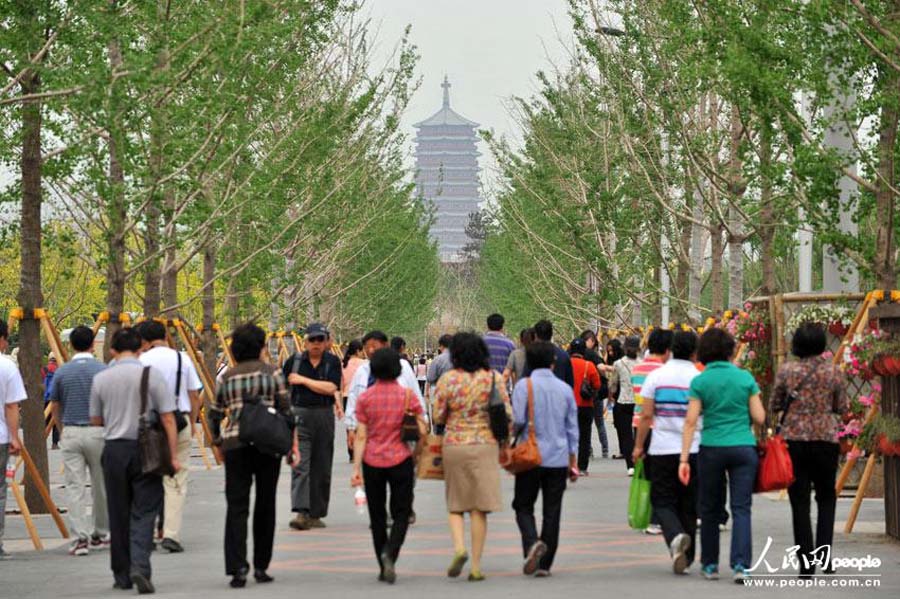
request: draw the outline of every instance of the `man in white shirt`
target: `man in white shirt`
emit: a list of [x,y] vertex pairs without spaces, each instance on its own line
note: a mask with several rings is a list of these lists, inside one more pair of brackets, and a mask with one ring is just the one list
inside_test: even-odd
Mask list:
[[192,438],[202,402],[198,393],[202,386],[195,368],[188,356],[167,346],[165,325],[156,321],[146,321],[138,325],[143,344],[140,359],[142,363],[159,371],[176,401],[176,423],[178,427],[177,456],[181,469],[173,476],[163,477],[164,501],[163,530],[161,547],[172,553],[183,552],[180,536],[188,483],[188,467]]
[[[5,468],[10,455],[17,455],[21,449],[21,442],[18,435],[19,423],[19,403],[27,398],[23,380],[15,363],[4,356],[0,361],[0,463]],[[4,475],[0,481],[0,560],[8,558],[9,554],[3,549],[2,545],[5,523],[5,512],[7,492],[7,480]],[[4,353],[8,348],[8,324],[0,319],[0,353]]]

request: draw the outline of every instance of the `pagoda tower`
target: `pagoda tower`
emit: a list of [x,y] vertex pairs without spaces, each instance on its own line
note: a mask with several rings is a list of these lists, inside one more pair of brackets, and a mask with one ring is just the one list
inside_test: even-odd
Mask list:
[[450,83],[445,75],[443,83],[443,104],[441,109],[431,117],[413,125],[417,129],[416,144],[416,184],[417,194],[435,206],[435,220],[431,229],[432,236],[437,242],[442,263],[460,262],[462,249],[471,241],[465,231],[471,213],[478,211],[480,202],[478,157],[476,128],[478,124],[463,117],[450,108]]

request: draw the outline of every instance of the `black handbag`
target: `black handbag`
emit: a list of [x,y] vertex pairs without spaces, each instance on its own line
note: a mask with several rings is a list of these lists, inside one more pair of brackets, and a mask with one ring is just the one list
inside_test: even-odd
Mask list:
[[293,444],[292,428],[288,417],[283,414],[273,406],[267,405],[259,394],[249,394],[243,399],[238,422],[239,430],[238,438],[242,442],[254,447],[263,454],[279,457],[290,454]]
[[418,442],[420,439],[420,433],[416,415],[410,409],[410,398],[412,394],[412,390],[406,389],[405,391],[406,395],[405,402],[404,415],[401,424],[401,440],[404,442]]
[[506,405],[496,385],[496,373],[491,369],[492,384],[488,404],[488,409],[491,431],[498,443],[502,444],[508,441],[509,437],[509,417],[506,409]]
[[584,361],[584,372],[579,392],[583,402],[593,402],[596,397],[596,391],[591,384],[588,375],[588,362]]
[[163,476],[171,476],[176,473],[172,465],[172,457],[167,435],[159,420],[159,414],[155,422],[149,422],[146,416],[148,397],[148,380],[150,367],[144,367],[142,372],[140,386],[140,399],[141,403],[138,436],[138,441],[142,473],[147,474],[155,474]]
[[180,397],[182,373],[182,356],[181,352],[176,350],[177,356],[177,370],[175,396],[176,408],[174,415],[177,431],[180,432],[189,425],[188,417],[177,407]]

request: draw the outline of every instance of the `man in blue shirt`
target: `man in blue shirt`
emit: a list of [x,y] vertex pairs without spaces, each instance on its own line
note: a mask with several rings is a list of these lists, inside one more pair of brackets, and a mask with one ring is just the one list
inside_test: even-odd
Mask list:
[[[69,518],[75,537],[69,548],[69,553],[76,556],[87,555],[90,548],[99,549],[109,546],[109,526],[107,514],[107,502],[101,458],[104,447],[103,429],[90,424],[90,393],[94,377],[107,367],[93,356],[94,336],[92,329],[85,326],[77,326],[70,332],[69,341],[76,353],[68,363],[62,365],[56,372],[48,394],[54,421],[60,429],[62,454],[64,463],[66,492],[69,500]],[[88,482],[90,486],[92,513],[88,515]]]
[[489,354],[489,361],[491,368],[497,372],[502,374],[507,364],[510,355],[515,349],[515,345],[503,332],[505,320],[502,315],[496,313],[488,316],[487,321],[488,331],[482,336],[488,348]]
[[[515,386],[512,399],[514,423],[522,435],[527,435],[529,394],[534,404],[534,427],[541,458],[541,466],[516,475],[514,500],[512,505],[521,534],[525,559],[523,574],[548,577],[558,545],[562,497],[566,487],[566,477],[574,483],[578,476],[576,459],[578,444],[577,408],[571,387],[557,378],[551,370],[555,361],[555,347],[547,341],[537,341],[526,348],[527,361],[533,370],[529,378],[522,379]],[[534,513],[534,507],[539,491],[543,494],[543,521],[541,533],[538,537]]]

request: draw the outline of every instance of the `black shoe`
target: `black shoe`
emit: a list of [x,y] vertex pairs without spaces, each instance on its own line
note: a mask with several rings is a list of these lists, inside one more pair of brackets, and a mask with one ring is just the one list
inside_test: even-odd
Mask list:
[[238,572],[233,575],[231,580],[229,584],[233,588],[242,588],[246,586],[247,579],[248,568],[241,568]]
[[131,573],[131,582],[137,587],[139,594],[151,594],[155,593],[155,589],[149,578],[140,573]]
[[412,512],[411,510],[408,522],[409,525],[414,525],[416,522],[416,514],[413,510]]
[[130,590],[134,587],[130,580],[126,582],[122,581],[122,582],[118,581],[114,582],[113,589],[120,590]]
[[386,552],[381,554],[382,570],[382,574],[384,581],[390,584],[394,584],[396,580],[394,561],[390,555]]
[[169,538],[164,538],[160,544],[161,547],[170,553],[180,553],[184,551],[183,546],[179,542]]
[[265,570],[258,570],[258,569],[254,571],[254,577],[257,583],[266,583],[273,582],[274,578],[266,573]]

